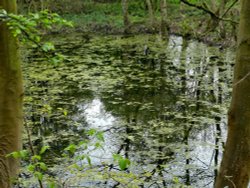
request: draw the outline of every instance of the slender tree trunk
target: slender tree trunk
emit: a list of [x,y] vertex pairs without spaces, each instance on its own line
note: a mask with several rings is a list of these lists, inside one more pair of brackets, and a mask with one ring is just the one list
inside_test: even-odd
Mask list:
[[130,24],[128,10],[128,0],[122,0],[122,4],[123,18],[124,28],[124,32],[125,34],[129,33],[129,28]]
[[225,150],[221,165],[220,171],[216,181],[215,188],[222,188],[226,187],[233,188],[247,188],[249,183],[250,173],[250,97],[249,99],[250,93],[250,41],[250,13],[249,9],[250,5],[250,0],[241,0],[241,12],[239,29],[237,54],[236,63],[234,71],[234,81],[233,94],[230,108],[229,112],[228,123],[228,136]]
[[[18,167],[18,161],[12,158],[6,158],[6,155],[21,148],[21,129],[23,120],[22,111],[22,100],[23,92],[21,71],[18,50],[17,40],[13,37],[11,33],[8,29],[5,23],[0,23],[0,188],[7,188],[11,187],[10,179],[16,175]],[[4,8],[8,12],[16,12],[16,0],[0,0],[0,7]]]
[[[224,39],[226,38],[226,33],[225,22],[221,21],[219,22],[220,36],[223,40]],[[223,15],[225,11],[226,5],[228,1],[229,0],[222,0],[220,6],[219,11],[218,9],[218,14],[220,17],[223,16]]]
[[161,26],[160,30],[161,28],[160,32],[163,39],[167,39],[168,37],[168,30],[167,15],[167,4],[166,0],[161,0],[160,11],[161,9]]
[[154,14],[154,12],[151,0],[146,0],[147,7],[148,9],[149,19],[149,23],[151,27],[151,29],[153,29],[155,25]]

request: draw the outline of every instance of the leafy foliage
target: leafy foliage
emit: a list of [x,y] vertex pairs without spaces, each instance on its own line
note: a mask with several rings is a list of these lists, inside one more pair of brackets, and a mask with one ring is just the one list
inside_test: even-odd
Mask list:
[[54,13],[50,13],[46,10],[38,13],[31,13],[25,16],[24,15],[8,14],[3,8],[0,12],[0,21],[6,22],[13,35],[14,36],[19,38],[21,42],[25,43],[38,50],[42,52],[47,58],[47,60],[55,64],[56,64],[62,61],[64,57],[62,54],[56,52],[54,45],[50,42],[43,42],[42,37],[46,32],[50,30],[55,26],[66,26],[73,27],[72,23],[61,18],[58,14]]

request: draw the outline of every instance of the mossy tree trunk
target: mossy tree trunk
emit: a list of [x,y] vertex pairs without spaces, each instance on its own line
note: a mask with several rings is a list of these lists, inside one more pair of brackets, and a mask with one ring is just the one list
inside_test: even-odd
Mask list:
[[[22,100],[23,92],[21,71],[18,50],[17,40],[13,37],[11,33],[8,29],[5,23],[0,23],[0,89],[0,188],[8,188],[12,186],[10,181],[12,177],[15,177],[18,167],[18,161],[12,158],[6,158],[6,155],[12,152],[20,149],[21,145],[21,129],[23,120],[22,111]],[[0,0],[0,7],[5,9],[8,12],[16,12],[16,0]]]
[[241,0],[241,10],[239,30],[238,39],[238,45],[235,69],[234,70],[234,75],[233,94],[229,113],[228,122],[228,136],[225,150],[222,161],[220,170],[215,184],[215,188],[222,188],[226,187],[233,188],[247,188],[249,183],[250,173],[250,0]]

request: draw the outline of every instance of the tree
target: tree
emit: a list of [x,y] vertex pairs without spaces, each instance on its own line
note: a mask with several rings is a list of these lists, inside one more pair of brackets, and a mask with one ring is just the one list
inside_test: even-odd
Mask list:
[[168,37],[168,30],[167,15],[167,4],[166,0],[161,0],[160,3],[161,19],[160,30],[161,36],[165,39],[169,38]]
[[128,0],[122,0],[122,5],[123,17],[124,29],[125,27],[124,32],[126,35],[129,31],[129,28],[130,24],[128,10]]
[[152,29],[153,29],[155,25],[155,21],[154,12],[151,0],[146,0],[147,7],[148,11],[149,19],[149,23]]
[[[23,122],[22,105],[23,91],[21,69],[20,65],[20,61],[18,53],[18,47],[17,40],[12,34],[7,27],[6,23],[2,22],[0,24],[0,88],[0,188],[6,188],[11,187],[11,177],[13,177],[17,174],[18,160],[11,158],[6,157],[6,155],[14,151],[20,150],[21,146],[21,131]],[[16,0],[0,0],[0,8],[2,8],[9,12],[16,13]]]
[[228,116],[228,136],[219,174],[216,180],[215,187],[218,188],[222,188],[226,187],[233,188],[247,188],[249,183],[250,175],[250,107],[249,92],[250,84],[250,17],[250,13],[249,9],[250,5],[250,0],[241,0],[240,23],[239,28],[238,41],[238,45],[235,69],[234,70],[233,92],[231,104]]

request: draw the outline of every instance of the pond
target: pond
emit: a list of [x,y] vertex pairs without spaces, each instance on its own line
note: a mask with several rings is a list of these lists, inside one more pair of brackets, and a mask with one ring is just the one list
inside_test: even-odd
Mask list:
[[[64,183],[64,187],[71,186],[82,187],[212,187],[221,158],[226,132],[226,116],[231,94],[232,72],[234,61],[234,51],[217,47],[210,47],[195,41],[187,41],[177,36],[171,36],[168,41],[164,41],[157,35],[140,35],[127,37],[121,36],[98,36],[77,33],[53,38],[57,49],[67,57],[65,61],[57,65],[50,64],[35,51],[25,56],[24,72],[26,93],[25,102],[26,123],[32,132],[32,142],[38,148],[44,145],[50,145],[51,150],[44,156],[49,166],[49,173],[55,175],[58,182]],[[62,158],[66,147],[77,151],[68,158]]]

